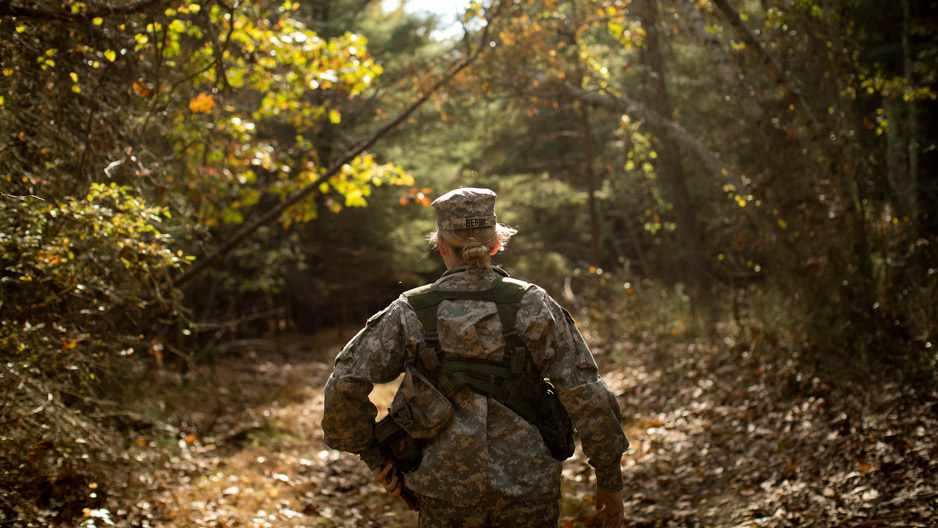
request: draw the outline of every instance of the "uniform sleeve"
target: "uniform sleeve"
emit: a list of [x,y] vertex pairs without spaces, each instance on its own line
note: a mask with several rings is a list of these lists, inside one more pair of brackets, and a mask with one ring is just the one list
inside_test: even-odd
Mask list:
[[534,286],[523,297],[516,324],[517,332],[523,336],[537,363],[542,364],[542,372],[554,385],[562,402],[579,434],[583,451],[595,471],[598,487],[611,491],[622,490],[621,457],[630,445],[621,427],[622,413],[617,401],[599,375],[596,364],[589,349],[570,315],[562,308],[541,288]]
[[358,454],[373,470],[383,462],[373,430],[377,409],[368,397],[375,383],[387,383],[394,380],[403,372],[407,358],[413,356],[421,330],[420,323],[404,297],[400,297],[384,310],[376,314],[368,320],[365,327],[343,347],[336,359],[333,373],[327,382],[324,393],[324,412],[321,424],[326,445],[331,448]]

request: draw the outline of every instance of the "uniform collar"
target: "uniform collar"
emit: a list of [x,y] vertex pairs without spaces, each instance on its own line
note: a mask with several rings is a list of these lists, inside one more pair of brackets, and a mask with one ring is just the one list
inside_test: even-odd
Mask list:
[[511,276],[499,266],[490,266],[484,269],[473,269],[466,265],[459,265],[461,266],[456,266],[447,270],[442,274],[441,278],[453,276],[460,274],[476,274],[482,276],[486,276],[491,273],[495,273],[507,277]]

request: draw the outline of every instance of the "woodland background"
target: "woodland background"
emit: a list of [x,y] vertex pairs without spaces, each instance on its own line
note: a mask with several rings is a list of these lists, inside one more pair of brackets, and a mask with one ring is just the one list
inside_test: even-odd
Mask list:
[[[444,27],[437,16],[371,0],[134,0],[0,0],[0,355],[0,525],[147,525],[150,487],[131,484],[135,474],[178,462],[186,450],[237,440],[258,446],[257,430],[220,419],[263,384],[250,377],[226,387],[217,373],[256,367],[275,357],[326,369],[331,358],[289,350],[292,336],[347,336],[402,290],[436,279],[443,265],[426,247],[425,236],[434,226],[429,200],[458,185],[486,186],[499,192],[498,220],[521,230],[498,260],[512,275],[541,284],[579,317],[640,439],[667,429],[661,415],[642,409],[671,391],[689,406],[720,379],[753,402],[786,402],[829,413],[829,426],[859,476],[876,473],[909,501],[882,505],[881,518],[833,512],[829,517],[768,517],[764,525],[929,523],[935,514],[910,507],[936,498],[933,429],[938,309],[937,125],[938,3],[921,0],[498,0],[468,3],[458,28]],[[720,433],[728,443],[747,444],[758,430],[751,412],[772,416],[777,409],[752,407],[744,420]],[[677,491],[668,518],[649,512],[646,494],[632,506],[647,513],[634,526],[686,522]],[[915,461],[874,457],[874,430]],[[224,395],[202,420],[192,406],[207,390]],[[831,438],[819,426],[806,428],[808,453]],[[842,493],[827,484],[817,489],[822,500]],[[665,489],[657,462],[646,477]],[[317,507],[304,513],[339,526]],[[198,464],[166,474],[198,474]],[[567,526],[591,521],[573,512]],[[685,392],[687,380],[711,380]]]

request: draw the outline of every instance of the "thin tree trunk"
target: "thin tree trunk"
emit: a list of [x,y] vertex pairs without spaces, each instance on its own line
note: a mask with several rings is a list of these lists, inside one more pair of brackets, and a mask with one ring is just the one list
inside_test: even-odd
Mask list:
[[596,177],[594,167],[593,137],[588,106],[581,104],[579,110],[581,121],[583,145],[585,160],[584,168],[587,180],[588,203],[590,222],[591,246],[591,265],[600,268],[599,231],[599,218],[595,196],[597,188]]
[[624,196],[615,186],[614,179],[610,177],[608,180],[613,193],[616,198],[616,204],[623,222],[626,228],[627,234],[638,259],[640,265],[642,269],[643,276],[650,277],[651,269],[649,266],[644,250],[641,245],[637,232],[633,225],[633,219],[626,207],[624,201]]
[[[919,160],[920,145],[919,138],[918,111],[916,103],[911,97],[907,103],[908,125],[908,177],[907,201],[909,208],[908,215],[913,218],[918,218],[918,182],[920,161]],[[909,29],[911,17],[911,9],[909,0],[901,0],[903,17],[902,28],[902,47],[904,75],[908,82],[912,82],[913,74],[911,52],[909,41]],[[890,123],[890,128],[899,124],[897,123]]]
[[909,168],[906,157],[908,153],[907,147],[911,144],[911,140],[907,140],[902,133],[902,105],[888,94],[883,96],[883,109],[889,124],[886,133],[886,172],[889,190],[897,207],[893,214],[913,216],[910,198],[915,195],[910,193],[910,182],[915,179],[909,175]]

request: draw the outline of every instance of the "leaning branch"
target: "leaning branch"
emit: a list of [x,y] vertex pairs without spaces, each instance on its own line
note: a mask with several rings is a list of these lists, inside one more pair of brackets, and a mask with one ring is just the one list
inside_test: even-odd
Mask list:
[[262,226],[279,217],[284,211],[304,198],[341,170],[343,166],[349,163],[379,140],[383,136],[403,122],[426,102],[435,93],[459,73],[475,61],[483,49],[488,48],[485,44],[488,39],[488,34],[492,21],[498,10],[496,9],[489,16],[480,41],[472,53],[453,67],[428,90],[424,93],[412,104],[395,118],[383,126],[371,136],[346,153],[319,178],[301,189],[268,211],[252,223],[242,229],[210,253],[197,261],[185,272],[173,280],[172,287],[179,287],[210,266],[246,239]]
[[730,175],[729,171],[713,152],[701,143],[689,132],[684,128],[644,105],[630,98],[626,95],[617,95],[607,92],[591,92],[580,90],[572,94],[579,100],[594,105],[619,112],[641,120],[656,132],[673,140],[705,167],[710,172],[721,177]]
[[806,102],[800,90],[788,76],[775,57],[769,54],[755,36],[744,23],[735,8],[726,0],[713,0],[733,27],[737,34],[756,57],[783,92],[790,103],[795,109],[801,121],[809,131],[814,141],[824,155],[830,159],[830,150],[826,141],[823,128]]
[[[732,171],[723,164],[715,153],[699,141],[689,132],[684,128],[644,105],[629,98],[626,94],[618,95],[607,92],[591,92],[571,88],[571,93],[574,97],[583,102],[625,114],[642,121],[658,135],[667,137],[673,141],[687,153],[698,161],[705,169],[717,179],[733,185],[739,193],[743,193],[748,186],[740,175]],[[756,216],[753,208],[746,208],[745,214],[757,222]]]
[[691,0],[675,0],[675,4],[684,13],[685,19],[703,48],[704,48],[710,57],[716,69],[749,117],[754,120],[760,130],[767,130],[766,124],[768,120],[761,106],[752,94],[751,90],[743,80],[742,74],[734,67],[715,36],[707,31],[705,20]]

